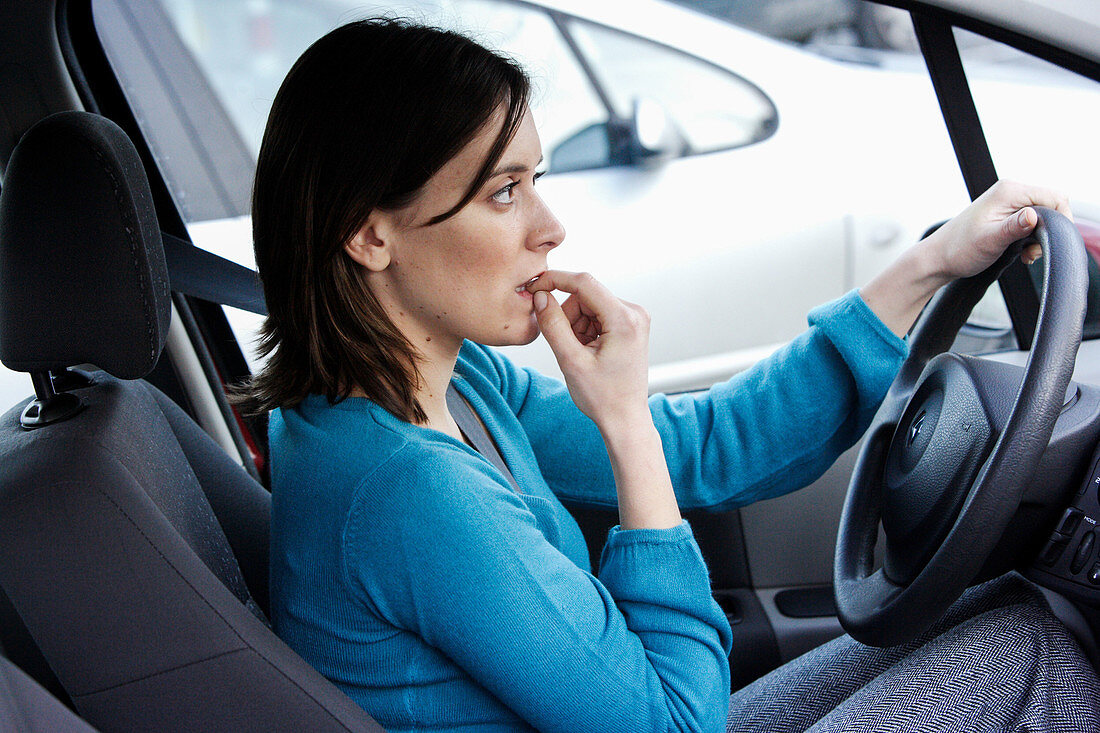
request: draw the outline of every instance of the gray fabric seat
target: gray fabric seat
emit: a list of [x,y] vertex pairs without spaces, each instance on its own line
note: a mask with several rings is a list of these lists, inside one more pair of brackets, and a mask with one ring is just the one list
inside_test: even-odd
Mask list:
[[49,695],[41,686],[6,659],[0,657],[0,730],[27,733],[94,733],[94,729],[76,716],[57,700]]
[[[32,373],[38,400],[12,408],[0,420],[0,585],[82,717],[102,730],[382,730],[366,713],[274,636],[265,617],[270,496],[170,400],[142,379],[155,366],[166,338],[170,314],[170,290],[152,198],[137,152],[118,126],[101,117],[73,111],[46,118],[27,132],[13,153],[0,194],[0,359],[10,368]],[[84,363],[98,366],[96,371],[66,371]]]

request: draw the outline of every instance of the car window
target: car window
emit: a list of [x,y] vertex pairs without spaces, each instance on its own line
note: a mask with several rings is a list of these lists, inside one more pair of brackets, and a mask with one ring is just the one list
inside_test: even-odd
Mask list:
[[547,12],[528,6],[492,0],[396,0],[392,2],[359,2],[355,0],[272,2],[226,2],[222,0],[162,0],[163,7],[171,17],[179,36],[204,72],[253,152],[258,151],[268,109],[281,81],[295,60],[312,41],[346,20],[377,16],[404,17],[462,32],[513,57],[522,59],[533,80],[532,107],[545,149],[551,150],[564,140],[593,125],[607,121],[608,113]]
[[381,16],[404,17],[463,32],[509,55],[523,58],[535,82],[533,105],[541,134],[550,146],[607,115],[547,13],[534,8],[491,0],[395,0],[391,2],[360,2],[356,0],[271,2],[236,2],[220,0],[163,0],[162,7],[171,17],[179,36],[203,71],[243,135],[251,151],[258,150],[271,101],[291,65],[313,41],[342,22],[356,18]]
[[[290,66],[314,40],[346,20],[378,16],[403,17],[463,32],[523,62],[533,80],[532,110],[547,152],[584,130],[602,126],[610,116],[547,12],[528,6],[490,0],[399,0],[365,3],[356,0],[252,2],[217,0],[163,0],[159,2],[100,0],[94,7],[104,46],[195,244],[244,265],[254,267],[248,212],[248,191],[270,105]],[[227,307],[226,314],[254,368],[260,365],[252,346],[261,318]],[[226,116],[232,123],[213,132],[205,122]],[[218,199],[213,188],[234,191],[231,204]],[[228,150],[239,165],[221,166]],[[594,163],[605,166],[609,159],[605,151]],[[594,164],[589,152],[583,168]]]
[[[247,193],[268,108],[287,69],[313,40],[346,21],[385,13],[458,29],[518,59],[534,77],[533,107],[551,174],[538,183],[542,194],[569,234],[551,256],[550,267],[590,271],[622,298],[644,305],[651,314],[651,389],[676,391],[705,385],[746,367],[805,328],[808,310],[867,282],[932,224],[956,213],[967,201],[926,71],[877,68],[835,61],[663,3],[629,0],[630,11],[588,18],[583,0],[559,0],[552,12],[536,3],[487,0],[94,0],[93,9],[101,41],[195,244],[251,267],[253,263]],[[697,154],[610,167],[609,120],[633,117],[643,101],[657,105]],[[254,368],[258,318],[226,307],[225,312]],[[542,340],[508,352],[518,363],[554,374],[557,363]],[[198,196],[192,191],[236,191],[232,197]]]
[[491,0],[466,0],[454,3],[451,14],[439,16],[443,24],[468,35],[521,61],[531,76],[533,84],[532,109],[544,151],[552,151],[564,141],[584,130],[606,122],[609,114],[595,93],[590,81],[554,23],[546,12],[525,6]]

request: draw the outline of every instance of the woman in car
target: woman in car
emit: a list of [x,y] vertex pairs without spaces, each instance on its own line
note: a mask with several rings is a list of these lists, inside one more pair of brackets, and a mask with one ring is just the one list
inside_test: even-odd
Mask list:
[[[1047,705],[1052,661],[1080,652],[1026,584],[1009,579],[971,593],[927,637],[904,649],[874,650],[840,639],[729,698],[730,626],[711,596],[706,567],[679,507],[729,508],[796,489],[812,481],[863,433],[907,351],[903,336],[933,292],[952,278],[979,272],[1036,224],[1032,203],[1068,210],[1063,199],[1038,189],[1000,184],[860,290],[811,312],[809,331],[755,368],[701,395],[647,398],[647,316],[586,275],[550,270],[546,258],[566,234],[534,189],[543,152],[527,106],[529,82],[517,65],[458,35],[390,20],[343,25],[314,44],[292,68],[275,99],[258,160],[253,210],[256,257],[269,305],[261,349],[270,358],[245,393],[251,410],[269,410],[273,502],[272,611],[277,632],[390,730],[718,730],[723,725],[802,729],[826,715],[824,726],[897,714],[898,707],[949,726],[1041,720],[1063,729],[1082,725],[1073,708]],[[618,508],[621,524],[610,532],[594,575],[583,537],[562,502]],[[558,357],[566,385],[516,367],[489,346],[528,343],[542,332]],[[940,688],[913,690],[920,670],[930,671]],[[952,669],[968,654],[966,675]],[[945,693],[965,704],[944,706]]]

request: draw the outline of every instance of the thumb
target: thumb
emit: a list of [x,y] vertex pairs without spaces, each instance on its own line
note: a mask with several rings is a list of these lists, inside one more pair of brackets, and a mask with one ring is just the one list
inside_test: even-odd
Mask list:
[[536,291],[533,295],[536,315],[540,330],[560,363],[563,355],[571,353],[573,349],[580,348],[581,344],[576,337],[564,312],[552,294],[545,291]]
[[1010,237],[1012,241],[1020,239],[1031,233],[1038,221],[1038,217],[1035,211],[1029,207],[1024,207],[1014,214],[1008,217],[1004,222],[1003,227],[1006,235]]

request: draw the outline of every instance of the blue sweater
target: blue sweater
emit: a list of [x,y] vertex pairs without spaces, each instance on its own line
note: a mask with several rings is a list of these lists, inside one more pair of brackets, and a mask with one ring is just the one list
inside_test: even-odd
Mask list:
[[[687,523],[668,530],[611,530],[594,576],[583,537],[561,501],[609,507],[616,505],[611,467],[596,427],[576,409],[562,383],[516,367],[495,351],[467,342],[460,353],[453,382],[484,422],[523,492],[519,495],[484,457],[443,433],[404,422],[369,400],[351,397],[333,405],[317,394],[270,417],[273,503],[271,562],[272,612],[276,630],[292,647],[392,731],[433,730],[649,731],[723,729],[728,704],[731,627],[711,596],[707,570]],[[651,398],[650,403],[681,507],[731,508],[802,487],[822,473],[864,431],[906,353],[905,343],[886,329],[855,292],[811,312],[809,330],[756,367],[702,394]]]

